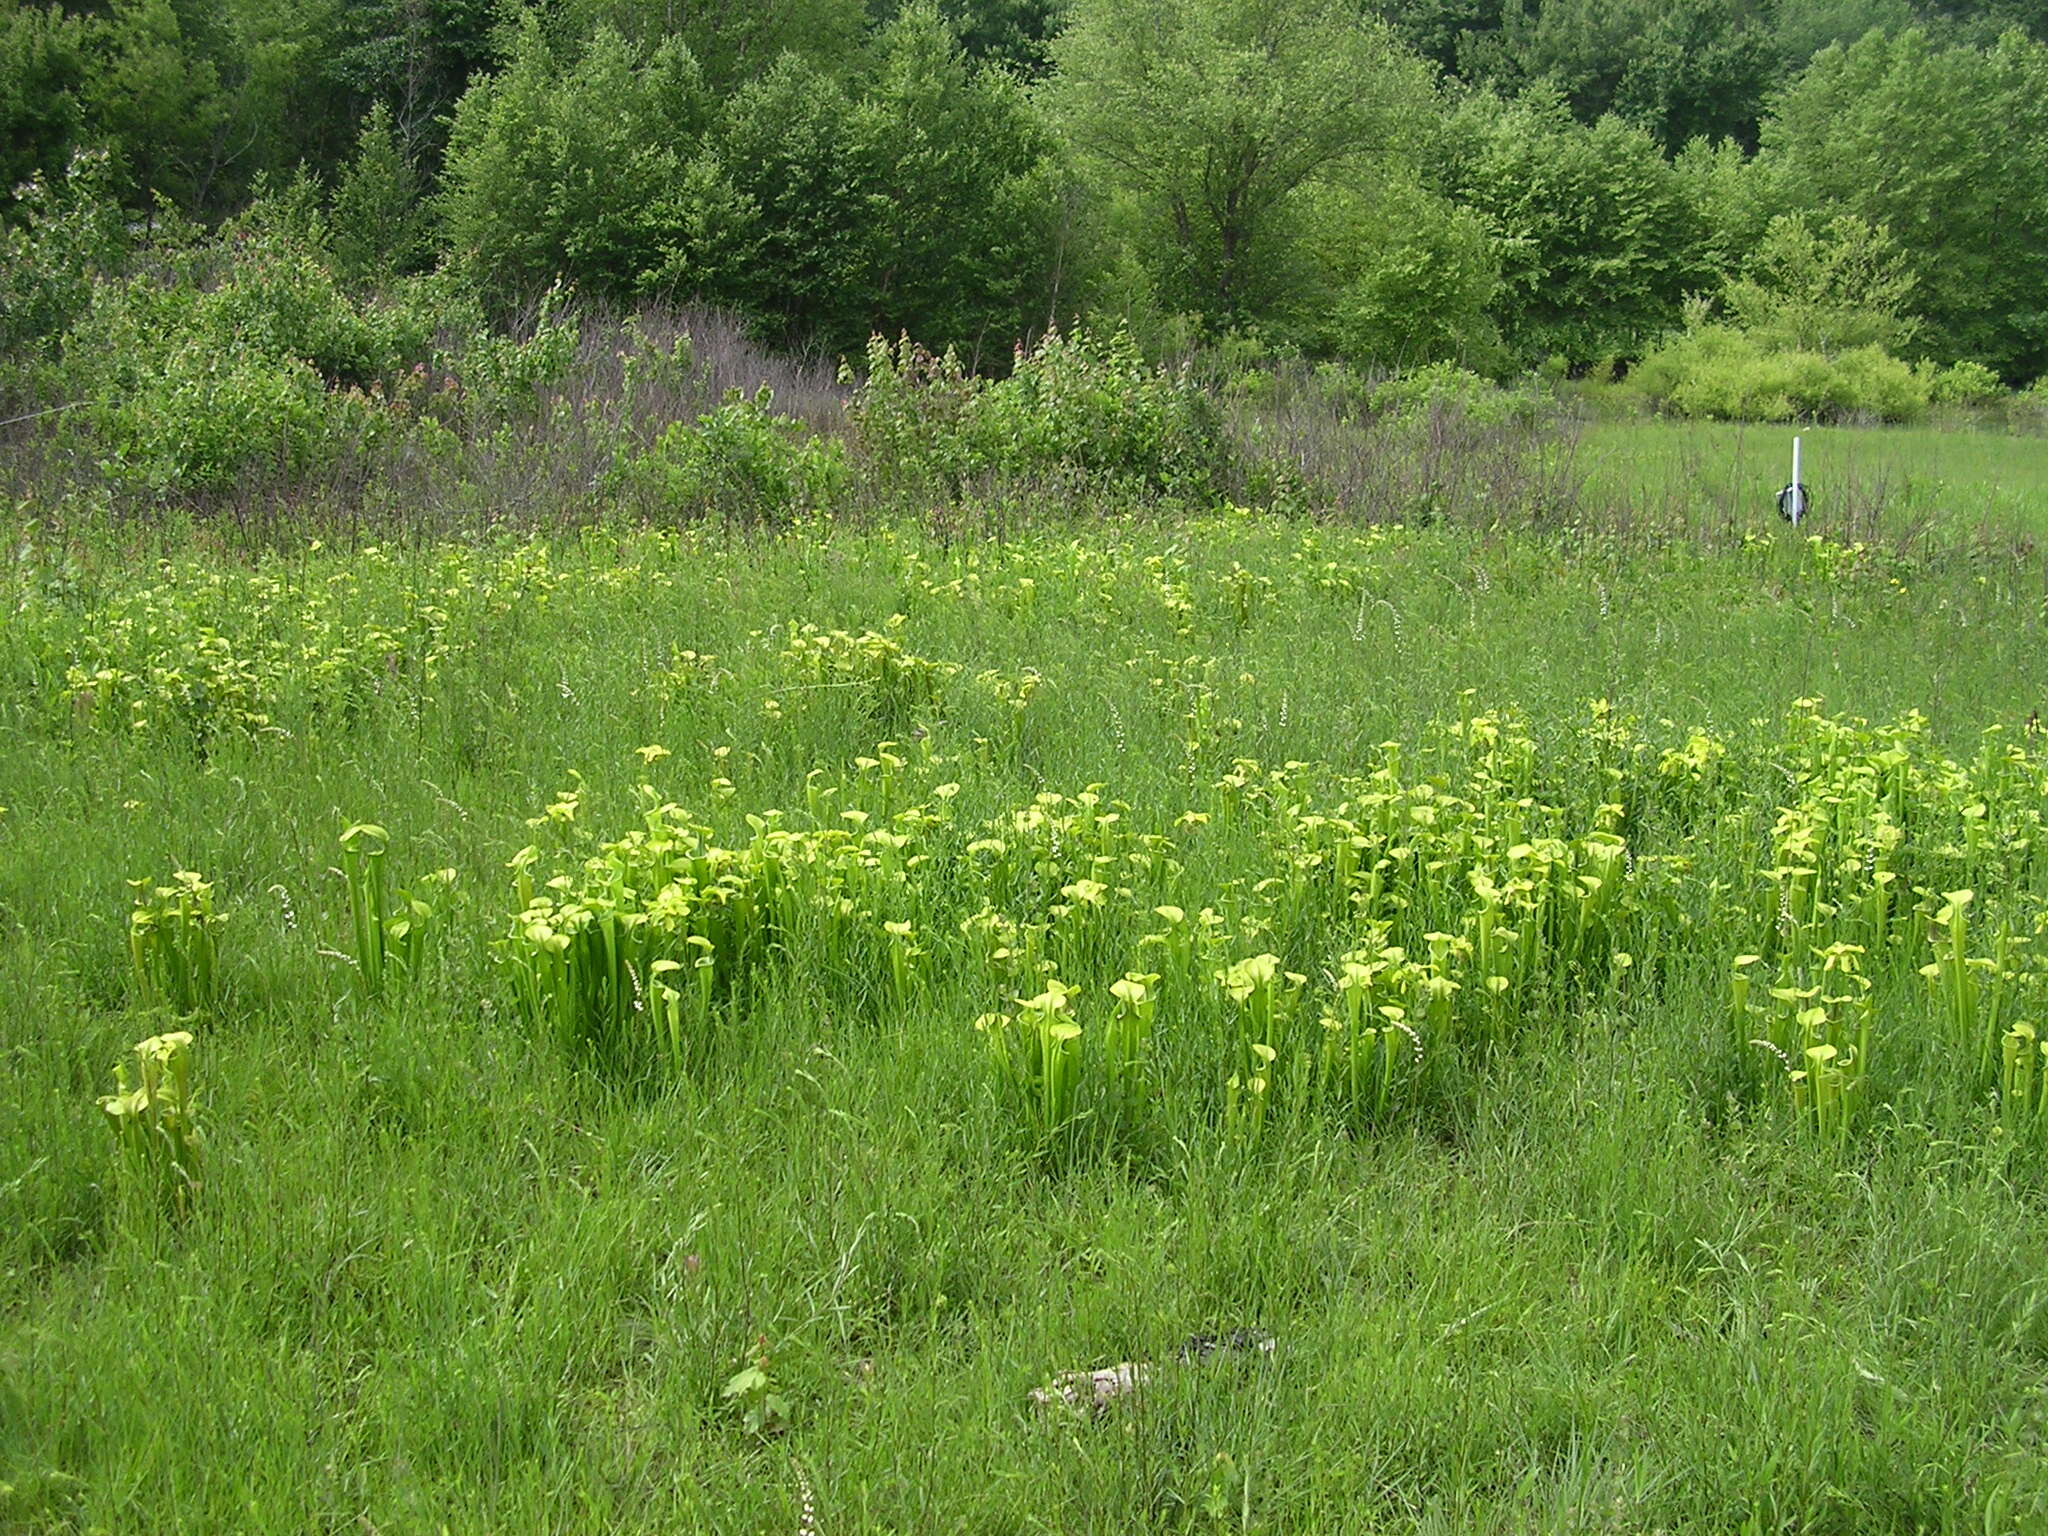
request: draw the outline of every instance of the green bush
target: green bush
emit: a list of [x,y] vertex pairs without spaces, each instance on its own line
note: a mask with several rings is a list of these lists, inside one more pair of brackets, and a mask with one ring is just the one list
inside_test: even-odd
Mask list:
[[1826,398],[1833,409],[1801,412],[1824,420],[1853,415],[1868,415],[1887,422],[1909,422],[1924,418],[1930,397],[1926,383],[1905,363],[1874,344],[1850,349],[1829,360],[1834,378]]
[[1403,367],[1450,360],[1487,366],[1503,358],[1499,332],[1488,313],[1500,287],[1500,257],[1485,219],[1421,188],[1395,182],[1368,192],[1348,187],[1316,187],[1306,199],[1303,242],[1319,276],[1306,284],[1289,328],[1310,353],[1339,356],[1357,367]]
[[1499,281],[1489,307],[1510,357],[1530,365],[1555,352],[1580,366],[1609,355],[1632,356],[1678,318],[1684,295],[1710,276],[1711,234],[1685,180],[1647,132],[1611,116],[1583,126],[1554,87],[1540,82],[1515,101],[1474,93],[1450,114],[1432,156],[1432,188],[1452,203],[1482,216],[1493,234]]
[[53,183],[36,174],[15,190],[21,224],[0,224],[0,355],[38,350],[60,334],[90,304],[95,276],[116,264],[125,245],[123,213],[112,196],[109,158],[105,151],[83,151],[73,156],[64,176]]
[[1980,363],[1966,359],[1946,368],[1924,367],[1930,400],[1936,405],[1973,407],[1991,404],[2005,395],[2004,385],[1994,371]]
[[185,336],[156,352],[132,389],[93,403],[89,413],[102,470],[110,480],[160,494],[225,491],[253,468],[299,471],[311,461],[328,425],[324,390],[318,375],[302,361],[270,359],[222,347],[200,336]]
[[1733,326],[1697,323],[1644,358],[1633,374],[1632,385],[1661,410],[1674,415],[1724,421],[1837,421],[1861,416],[1891,422],[1912,422],[1925,415],[1929,400],[1928,378],[1877,346],[1858,347],[1828,358],[1816,352],[1769,348]]
[[447,274],[394,281],[385,297],[360,299],[339,280],[328,257],[300,234],[250,221],[203,240],[175,237],[139,254],[131,274],[90,280],[82,312],[53,340],[58,359],[37,365],[82,407],[61,421],[74,450],[114,483],[160,496],[221,493],[253,475],[300,472],[349,446],[432,419],[501,417],[565,374],[575,359],[581,329],[556,315],[562,295],[549,295],[529,335],[511,339],[488,330],[477,298]]
[[477,78],[457,104],[451,119],[440,203],[444,234],[454,260],[493,305],[512,309],[570,273],[588,290],[616,300],[632,296],[649,270],[659,266],[681,220],[674,201],[708,107],[697,62],[680,40],[670,39],[648,52],[608,27],[600,27],[575,58],[561,57],[535,12],[527,12],[512,37],[503,69]]
[[375,383],[388,385],[402,369],[428,358],[438,315],[412,304],[357,303],[343,288],[326,260],[308,249],[281,240],[261,239],[232,246],[228,280],[200,297],[192,317],[195,330],[266,358],[304,362],[329,384],[365,387]]
[[1367,401],[1375,411],[1394,415],[1426,414],[1434,410],[1453,410],[1478,425],[1489,426],[1532,423],[1547,405],[1544,395],[1533,383],[1507,389],[1471,371],[1445,362],[1405,372],[1372,388]]
[[1843,349],[1872,346],[1896,348],[1911,340],[1921,324],[1909,311],[1916,284],[1903,252],[1885,229],[1843,214],[1818,227],[1802,214],[1774,217],[1739,275],[1723,285],[1723,300],[1732,323],[1763,345],[1775,349],[1834,355]]
[[[474,411],[501,412],[530,402],[538,391],[565,378],[574,364],[582,330],[577,320],[566,316],[569,292],[558,283],[543,298],[528,334],[516,337],[492,331],[468,290],[450,286],[450,315],[458,329],[457,346],[436,354],[436,366],[460,383]],[[430,285],[421,284],[418,292],[430,292]]]
[[[160,256],[153,271],[95,283],[86,311],[61,339],[64,374],[86,403],[73,425],[83,448],[112,480],[161,495],[221,492],[250,472],[303,470],[327,445],[381,425],[378,403],[404,370],[428,361],[437,317],[424,307],[357,303],[346,294],[318,255],[283,237],[232,232],[220,241]],[[215,267],[226,277],[208,287]]]
[[1212,492],[1224,466],[1222,424],[1213,399],[1192,380],[1147,365],[1121,329],[1106,338],[1078,329],[1071,333],[1050,332],[1033,346],[1018,349],[1010,377],[992,382],[967,373],[952,353],[936,356],[906,339],[894,344],[876,336],[867,350],[867,375],[848,407],[863,453],[885,478],[937,483],[956,496],[972,481],[991,479],[1058,481],[1130,493],[1202,496]]
[[2016,392],[2007,403],[2006,418],[2012,426],[2035,431],[2048,431],[2048,377],[2043,377],[2025,389]]
[[691,423],[673,422],[646,452],[625,458],[615,475],[613,484],[673,517],[720,517],[737,522],[786,525],[800,516],[826,509],[845,484],[845,455],[839,441],[816,436],[798,420],[772,412],[772,393],[764,386],[751,399],[734,389],[722,405]]

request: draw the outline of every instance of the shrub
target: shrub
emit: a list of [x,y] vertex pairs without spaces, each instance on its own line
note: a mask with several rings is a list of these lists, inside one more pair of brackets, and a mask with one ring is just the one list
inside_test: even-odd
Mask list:
[[172,240],[144,254],[135,273],[90,281],[83,309],[57,339],[64,390],[84,405],[61,428],[79,454],[114,482],[160,496],[219,494],[263,473],[296,474],[337,455],[345,446],[403,430],[418,411],[500,414],[530,402],[537,388],[561,378],[575,361],[581,327],[556,316],[562,293],[549,294],[528,337],[514,339],[487,330],[479,302],[445,274],[396,282],[384,298],[353,296],[306,234],[246,221],[209,240]]
[[764,385],[752,398],[731,390],[724,404],[689,423],[673,422],[647,451],[622,462],[615,481],[672,515],[691,518],[717,516],[740,522],[784,525],[804,514],[826,508],[844,483],[845,461],[841,443],[812,434],[803,423],[772,411],[772,392]]
[[1500,287],[1500,255],[1483,217],[1419,188],[1396,183],[1370,193],[1347,187],[1316,187],[1307,200],[1305,241],[1320,278],[1306,286],[1291,327],[1307,351],[1338,355],[1355,365],[1389,367],[1449,360],[1489,362],[1502,356],[1499,333],[1488,313]]
[[2013,425],[2038,431],[2048,430],[2048,377],[2043,377],[2026,389],[2016,392],[2007,404],[2007,418]]
[[1924,417],[1929,399],[1928,385],[1905,363],[1874,344],[1848,350],[1831,360],[1833,379],[1826,399],[1835,409],[1804,412],[1822,418],[1867,414],[1889,422],[1908,422]]
[[1929,396],[1926,377],[1875,345],[1855,348],[1830,358],[1815,352],[1771,349],[1731,326],[1697,322],[1643,359],[1633,375],[1635,387],[1661,409],[1674,415],[1732,421],[1838,420],[1860,416],[1895,422],[1915,421],[1925,414]]
[[[451,290],[451,316],[460,332],[458,348],[437,352],[435,366],[457,381],[473,409],[502,411],[531,401],[540,389],[562,381],[574,365],[582,332],[577,319],[562,317],[570,295],[559,283],[542,298],[530,330],[522,338],[491,331],[478,305],[460,289]],[[427,283],[416,290],[424,294],[433,290]]]
[[2006,394],[2002,382],[1994,371],[1980,363],[1966,359],[1944,369],[1929,367],[1923,372],[1933,404],[1966,407],[1988,405]]
[[635,293],[644,274],[661,263],[676,221],[674,198],[706,109],[699,67],[687,48],[674,38],[645,53],[609,27],[600,28],[574,61],[558,57],[535,13],[528,13],[512,36],[504,69],[478,78],[456,105],[451,120],[440,207],[452,257],[494,304],[513,304],[538,294],[559,277],[572,273],[590,290],[618,299]]
[[[174,254],[169,269],[96,284],[87,310],[62,339],[67,374],[89,403],[81,415],[85,449],[112,479],[162,495],[224,491],[255,470],[301,471],[332,439],[378,425],[365,385],[380,388],[429,352],[433,318],[408,307],[359,305],[347,296],[315,254],[285,239],[229,237],[218,252],[211,246]],[[225,281],[204,287],[215,256],[232,258]]]
[[1377,411],[1397,415],[1452,409],[1481,427],[1533,423],[1544,407],[1544,397],[1534,385],[1504,388],[1471,371],[1443,362],[1401,374],[1372,388],[1367,401]]
[[61,333],[90,303],[95,275],[112,267],[124,245],[122,213],[110,190],[109,158],[104,150],[75,153],[63,178],[53,184],[36,174],[15,191],[24,219],[19,227],[0,225],[0,354],[35,349]]
[[1885,229],[1844,214],[1818,229],[1803,214],[1773,217],[1740,277],[1725,284],[1724,296],[1730,316],[1739,327],[1761,343],[1777,349],[1832,354],[1843,348],[1898,346],[1910,340],[1920,325],[1907,309],[1917,285],[1900,248]]
[[298,360],[272,361],[195,337],[184,337],[157,353],[146,373],[137,374],[132,387],[93,402],[87,414],[97,448],[105,451],[99,465],[109,479],[159,494],[227,491],[252,468],[272,467],[284,473],[305,468],[327,426],[323,387],[315,371]]
[[272,236],[231,243],[227,252],[233,263],[227,280],[201,296],[192,313],[193,329],[221,342],[272,360],[305,362],[327,385],[389,384],[400,370],[428,356],[437,316],[420,305],[356,302],[344,289],[324,258],[296,242]]
[[987,478],[1053,480],[1142,494],[1207,495],[1225,467],[1221,419],[1211,398],[1194,381],[1146,365],[1125,331],[1102,337],[1078,329],[1070,334],[1052,331],[1030,348],[1018,348],[1011,376],[995,383],[966,373],[952,353],[936,357],[909,341],[870,340],[865,378],[849,407],[863,453],[887,476],[911,482],[937,482],[956,497],[969,481]]

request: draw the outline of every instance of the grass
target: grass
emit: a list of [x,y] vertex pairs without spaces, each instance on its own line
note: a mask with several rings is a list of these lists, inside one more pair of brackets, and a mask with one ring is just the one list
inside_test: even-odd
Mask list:
[[1802,477],[1813,491],[1818,527],[1859,537],[1877,530],[1896,535],[1907,530],[1942,539],[1986,530],[2037,537],[2048,532],[2048,437],[2016,435],[1994,430],[1841,426],[1803,427],[1658,421],[1601,422],[1586,427],[1578,457],[1592,491],[1687,522],[1744,520],[1771,512],[1775,495],[1790,479],[1791,442],[1796,430],[1803,439]]
[[[871,798],[883,740],[963,826],[1098,783],[1147,829],[1209,803],[1240,759],[1364,774],[1397,742],[1420,774],[1453,772],[1443,723],[1512,710],[1566,801],[1601,798],[1578,765],[1595,699],[1658,743],[1709,731],[1740,761],[1723,818],[1630,831],[1745,890],[1788,786],[1781,749],[1794,699],[1885,722],[1922,710],[1932,749],[1971,761],[1985,726],[2020,727],[2048,698],[2042,572],[2025,556],[1928,539],[1815,544],[1779,531],[1764,505],[1747,541],[1328,526],[1239,514],[1042,526],[1002,543],[902,524],[749,535],[703,529],[238,556],[115,533],[22,546],[0,626],[0,1125],[0,1529],[796,1530],[807,1485],[820,1531],[2013,1532],[2047,1523],[2048,1286],[2039,1220],[2048,1167],[1939,1053],[1939,1014],[1905,950],[1881,979],[1878,1085],[1845,1148],[1820,1147],[1739,1080],[1727,1028],[1726,959],[1750,935],[1718,904],[1641,978],[1559,994],[1429,1106],[1362,1130],[1278,1111],[1253,1146],[1229,1137],[1219,1083],[1198,1095],[1185,1027],[1158,1026],[1170,1135],[1046,1159],[1007,1112],[973,1020],[998,1005],[935,921],[977,892],[957,867],[919,875],[921,970],[899,982],[887,957],[775,971],[720,1028],[709,1067],[647,1083],[597,1076],[523,1014],[504,962],[519,849],[562,871],[642,820],[641,783],[737,838],[746,812],[800,814],[822,785]],[[175,1027],[130,981],[128,883],[184,868],[212,882],[217,996],[187,1021],[203,1170],[188,1211],[133,1198],[98,1102],[136,1041]],[[1259,1326],[1279,1339],[1273,1360],[1161,1368],[1139,1407],[1093,1424],[1033,1412],[1026,1395],[1062,1369],[1167,1358],[1189,1334]],[[433,937],[369,995],[341,835],[374,822],[393,889],[440,870]],[[1239,826],[1188,855],[1191,889],[1250,888],[1266,846]],[[1652,482],[1708,440],[1631,428],[1637,472]],[[1984,900],[2033,901],[2035,873]]]

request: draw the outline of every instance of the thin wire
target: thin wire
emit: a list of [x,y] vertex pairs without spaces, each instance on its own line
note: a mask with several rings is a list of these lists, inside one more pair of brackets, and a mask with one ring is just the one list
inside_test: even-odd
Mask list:
[[0,427],[6,427],[27,422],[52,414],[94,403],[90,401],[76,401],[0,421]]

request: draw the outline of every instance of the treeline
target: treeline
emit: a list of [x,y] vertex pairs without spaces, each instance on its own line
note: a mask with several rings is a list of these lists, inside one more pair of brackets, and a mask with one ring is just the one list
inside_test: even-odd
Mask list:
[[371,295],[431,272],[496,320],[527,315],[558,283],[609,307],[699,300],[744,314],[774,342],[857,356],[871,334],[907,334],[1000,373],[1017,341],[1079,316],[1123,326],[1154,357],[1205,345],[1247,360],[1292,355],[1384,370],[1448,361],[1499,377],[1532,367],[1578,373],[1640,358],[1704,414],[1804,414],[1801,359],[1921,362],[1919,399],[2048,374],[2048,11],[2045,0],[1389,0],[1377,9],[1337,0],[812,0],[551,0],[135,0],[71,7],[0,0],[0,172],[12,188],[0,234],[0,343],[51,355],[89,299],[77,264],[112,273],[136,246],[262,208],[345,287]]

